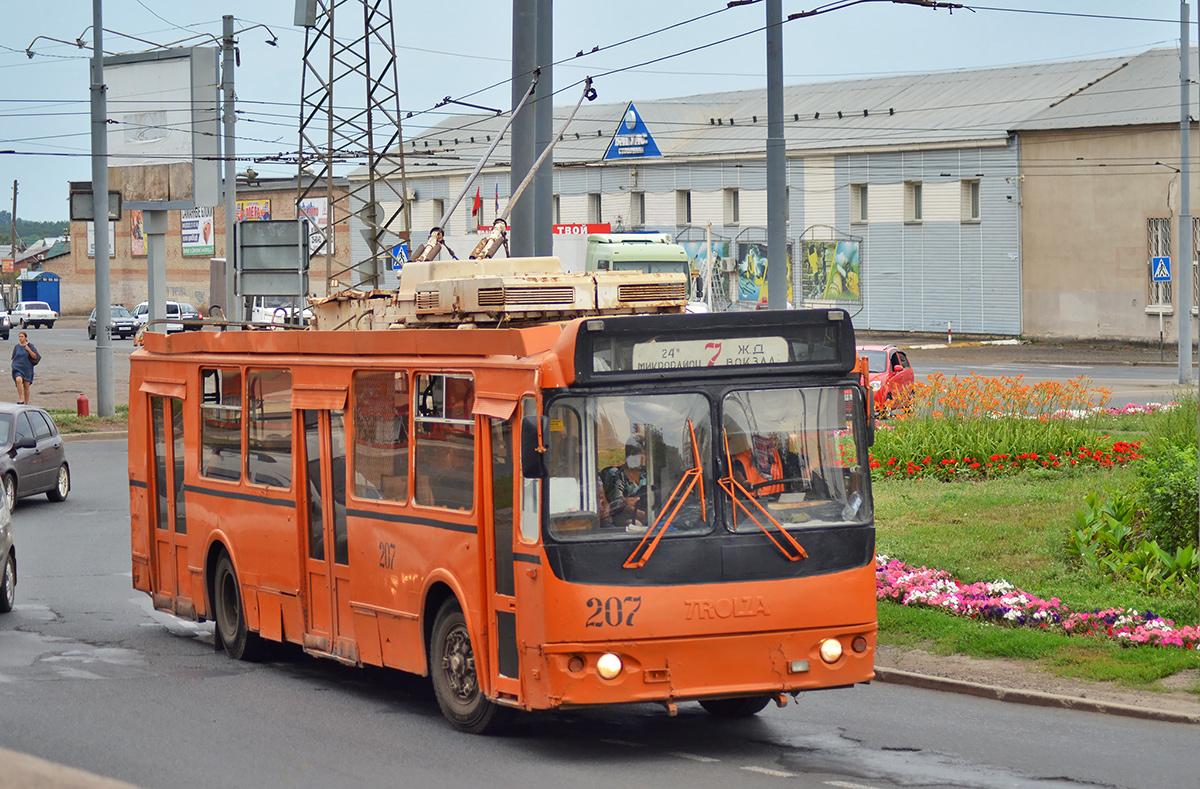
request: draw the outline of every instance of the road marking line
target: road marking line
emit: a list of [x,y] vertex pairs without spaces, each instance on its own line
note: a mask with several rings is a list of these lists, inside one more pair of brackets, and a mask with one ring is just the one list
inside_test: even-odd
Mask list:
[[793,773],[754,766],[743,766],[741,769],[772,776],[786,778],[793,778],[798,777]]
[[841,789],[876,789],[875,787],[842,781],[826,781],[826,785],[840,788]]
[[682,752],[669,752],[669,754],[677,757],[705,763],[715,763],[720,761],[719,759]]

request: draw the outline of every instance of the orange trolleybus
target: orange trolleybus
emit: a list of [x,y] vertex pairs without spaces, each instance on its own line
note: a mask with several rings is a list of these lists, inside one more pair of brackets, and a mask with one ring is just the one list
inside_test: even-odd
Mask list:
[[457,729],[478,732],[496,728],[511,709],[535,710],[642,701],[666,705],[694,699],[715,716],[745,716],[804,690],[847,686],[872,679],[876,629],[873,513],[867,454],[870,437],[850,318],[842,309],[592,317],[513,328],[408,328],[374,331],[205,331],[149,335],[131,358],[129,457],[134,587],[151,594],[155,608],[214,623],[217,641],[233,658],[250,659],[266,640],[300,644],[309,654],[430,675],[441,709]]

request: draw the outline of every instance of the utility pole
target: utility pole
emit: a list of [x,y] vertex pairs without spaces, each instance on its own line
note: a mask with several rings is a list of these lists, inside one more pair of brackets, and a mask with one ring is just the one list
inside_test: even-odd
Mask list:
[[236,202],[236,173],[234,93],[235,47],[233,16],[226,14],[223,18],[222,59],[221,81],[224,94],[223,122],[224,128],[223,174],[224,178],[225,290],[224,294],[211,294],[210,298],[221,297],[226,320],[240,321],[245,319],[244,303],[237,300],[236,285],[236,253],[235,236]]
[[11,218],[10,250],[14,263],[15,270],[15,264],[18,241],[16,226],[18,185],[18,181],[14,179],[13,190],[13,198]]
[[773,309],[785,309],[787,305],[788,260],[786,242],[786,146],[783,117],[782,64],[783,41],[781,0],[766,0],[767,107],[768,125],[766,156],[768,243],[767,283],[768,287],[768,308]]
[[[545,149],[553,144],[553,102],[554,98],[553,79],[553,27],[552,0],[536,0],[536,41],[535,56],[537,65],[541,68],[538,84],[538,95],[534,97],[535,119],[535,153],[539,157]],[[533,255],[538,256],[553,256],[552,220],[553,206],[553,153],[540,166],[533,183]]]
[[[510,195],[514,194],[537,158],[536,133],[536,109],[529,107],[517,109],[533,78],[533,73],[537,66],[537,0],[513,0],[511,104],[516,112],[512,125],[511,145]],[[538,187],[535,179],[532,198],[514,204],[511,211],[510,254],[516,258],[535,255],[534,231],[535,207],[538,201]],[[532,99],[536,106],[544,98],[552,107],[553,97],[541,89],[540,79],[538,89]]]
[[1180,64],[1181,74],[1180,97],[1180,122],[1181,142],[1180,186],[1181,196],[1178,232],[1179,242],[1178,278],[1179,292],[1176,300],[1179,309],[1178,328],[1178,381],[1181,385],[1190,383],[1192,363],[1192,272],[1193,242],[1192,219],[1190,212],[1190,138],[1191,134],[1189,69],[1189,45],[1190,37],[1189,6],[1187,2],[1180,2],[1181,22]]
[[95,266],[95,298],[97,317],[96,348],[97,398],[97,415],[110,418],[115,412],[115,388],[113,374],[113,351],[110,331],[111,319],[110,263],[109,256],[108,164],[106,88],[103,73],[103,47],[102,0],[93,0],[93,49],[90,92],[92,186]]

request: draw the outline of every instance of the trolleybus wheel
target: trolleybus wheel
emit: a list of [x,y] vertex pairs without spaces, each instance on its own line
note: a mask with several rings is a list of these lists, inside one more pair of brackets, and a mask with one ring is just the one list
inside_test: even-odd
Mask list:
[[55,487],[48,491],[46,495],[49,500],[53,502],[60,502],[65,501],[70,491],[71,480],[68,466],[64,463],[58,470]]
[[430,668],[434,690],[442,712],[457,730],[472,733],[485,733],[496,730],[507,718],[510,711],[500,707],[486,697],[480,689],[473,648],[464,615],[455,600],[447,600],[437,614],[432,635]]
[[213,589],[213,606],[215,610],[216,632],[226,652],[233,658],[239,660],[255,660],[261,650],[261,640],[257,634],[249,632],[244,617],[240,588],[234,568],[228,554],[222,554],[217,563]]
[[15,600],[15,591],[16,575],[15,560],[10,552],[4,556],[4,563],[0,580],[0,613],[10,612],[13,608]]
[[700,705],[710,714],[719,718],[738,718],[751,717],[764,709],[771,702],[771,697],[749,697],[744,698],[710,699],[699,701]]

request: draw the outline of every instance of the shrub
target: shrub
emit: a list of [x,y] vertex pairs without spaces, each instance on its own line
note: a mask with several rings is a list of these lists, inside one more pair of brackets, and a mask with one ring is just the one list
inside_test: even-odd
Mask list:
[[1159,448],[1156,455],[1142,460],[1138,468],[1138,480],[1132,493],[1142,514],[1148,537],[1170,552],[1183,547],[1197,546],[1197,526],[1200,521],[1200,497],[1197,490],[1198,466],[1196,445],[1181,447],[1171,444]]
[[1145,442],[1149,453],[1155,453],[1168,447],[1182,448],[1197,447],[1200,437],[1198,417],[1200,413],[1200,397],[1196,389],[1190,388],[1174,392],[1174,406],[1160,409],[1143,417],[1147,438]]

